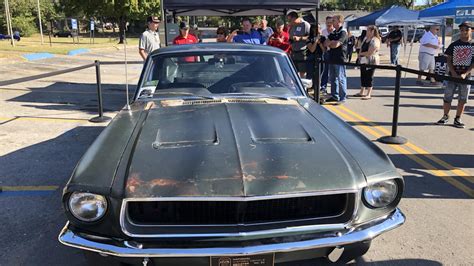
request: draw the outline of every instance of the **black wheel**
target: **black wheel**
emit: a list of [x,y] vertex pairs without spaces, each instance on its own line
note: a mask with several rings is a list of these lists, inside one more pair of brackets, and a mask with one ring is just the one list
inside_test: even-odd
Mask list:
[[364,255],[369,249],[371,245],[371,241],[365,241],[367,242],[363,242],[344,246],[344,251],[343,253],[337,262],[339,264],[345,264]]
[[111,266],[128,266],[132,264],[128,264],[117,261],[114,257],[108,256],[103,256],[95,252],[85,251],[83,251],[83,254],[86,259],[87,263],[87,265],[92,266],[102,266],[106,265]]

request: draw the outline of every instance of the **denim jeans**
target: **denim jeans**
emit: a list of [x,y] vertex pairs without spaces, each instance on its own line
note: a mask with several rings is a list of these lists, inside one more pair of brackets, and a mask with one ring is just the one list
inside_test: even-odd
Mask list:
[[336,65],[332,64],[330,65],[329,66],[329,78],[331,85],[331,92],[332,98],[333,98],[339,101],[343,101],[346,100],[347,90],[347,86],[346,67],[343,65]]
[[[327,85],[329,77],[329,65],[327,64],[321,64],[322,70],[321,80],[321,84],[320,91],[325,92],[327,91]],[[329,55],[326,51],[323,55],[324,62],[329,60]]]
[[400,43],[396,44],[390,44],[390,58],[391,64],[399,65],[399,57],[400,47]]

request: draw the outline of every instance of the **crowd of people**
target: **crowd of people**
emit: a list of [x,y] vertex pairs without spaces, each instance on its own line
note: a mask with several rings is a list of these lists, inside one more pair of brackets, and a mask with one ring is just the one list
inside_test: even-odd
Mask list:
[[[217,32],[216,42],[231,42],[274,46],[286,52],[292,59],[301,78],[312,79],[314,74],[314,65],[315,59],[322,60],[319,93],[323,95],[328,103],[342,104],[347,100],[347,79],[345,62],[351,62],[354,50],[357,54],[356,63],[362,64],[360,68],[360,91],[351,97],[370,100],[372,95],[375,67],[369,67],[380,63],[379,51],[382,44],[382,37],[377,27],[373,25],[362,31],[359,37],[355,38],[349,30],[343,28],[344,19],[342,15],[327,16],[325,20],[325,28],[321,30],[320,24],[312,25],[306,21],[295,10],[287,13],[287,25],[281,20],[277,20],[273,28],[268,26],[268,21],[264,19],[258,22],[254,22],[249,18],[244,18],[241,23],[241,29],[237,29],[230,32],[224,27],[218,27]],[[460,25],[461,33],[461,39],[451,44],[446,51],[449,76],[466,79],[471,79],[471,73],[474,63],[474,45],[471,39],[471,30],[472,26],[468,21]],[[418,59],[420,71],[434,73],[435,67],[435,56],[440,52],[441,44],[438,34],[440,30],[439,26],[434,25],[429,27],[421,39]],[[436,124],[446,124],[449,119],[449,111],[454,92],[459,89],[458,106],[454,123],[455,127],[464,127],[461,117],[470,92],[470,86],[451,82],[445,82],[444,115]],[[151,51],[160,47],[160,41],[156,30],[160,21],[155,17],[148,17],[148,30],[143,33],[139,43],[140,54],[144,60]],[[394,26],[386,38],[386,43],[390,50],[390,64],[399,65],[399,58],[400,48],[403,42],[403,35],[399,27]],[[189,32],[190,28],[185,22],[180,22],[179,27],[180,35],[173,40],[173,45],[198,43],[198,39]],[[432,77],[429,84],[422,80],[422,75],[418,75],[417,85],[439,85]],[[330,95],[327,91],[327,83],[331,84]]]

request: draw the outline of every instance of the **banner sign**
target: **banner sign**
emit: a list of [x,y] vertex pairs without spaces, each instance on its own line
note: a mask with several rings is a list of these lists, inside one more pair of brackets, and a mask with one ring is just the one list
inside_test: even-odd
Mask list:
[[168,41],[167,45],[172,45],[173,43],[174,38],[178,36],[179,34],[179,25],[177,24],[170,23],[168,24],[167,25],[167,33],[166,31],[167,37],[167,41]]
[[73,30],[77,30],[78,29],[77,20],[78,19],[71,19],[71,25]]
[[458,24],[459,24],[465,21],[474,21],[474,6],[471,6],[467,7],[458,7],[456,10],[455,19],[455,23]]

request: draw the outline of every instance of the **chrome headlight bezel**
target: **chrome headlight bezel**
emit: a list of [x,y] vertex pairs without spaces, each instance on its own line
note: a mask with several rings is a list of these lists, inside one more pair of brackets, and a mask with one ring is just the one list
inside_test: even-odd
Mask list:
[[363,189],[362,194],[362,198],[364,203],[368,208],[375,209],[380,209],[397,206],[400,201],[403,190],[403,183],[401,179],[395,178],[397,179],[389,179],[369,184]]
[[[109,204],[106,197],[101,195],[87,192],[74,192],[69,195],[66,205],[68,212],[77,220],[83,223],[94,223],[99,221],[107,214]],[[90,212],[87,214],[94,214],[91,216],[86,216],[87,212]],[[85,207],[89,207],[89,210],[83,208]],[[90,209],[94,207],[96,209]],[[96,214],[92,213],[96,212]]]

